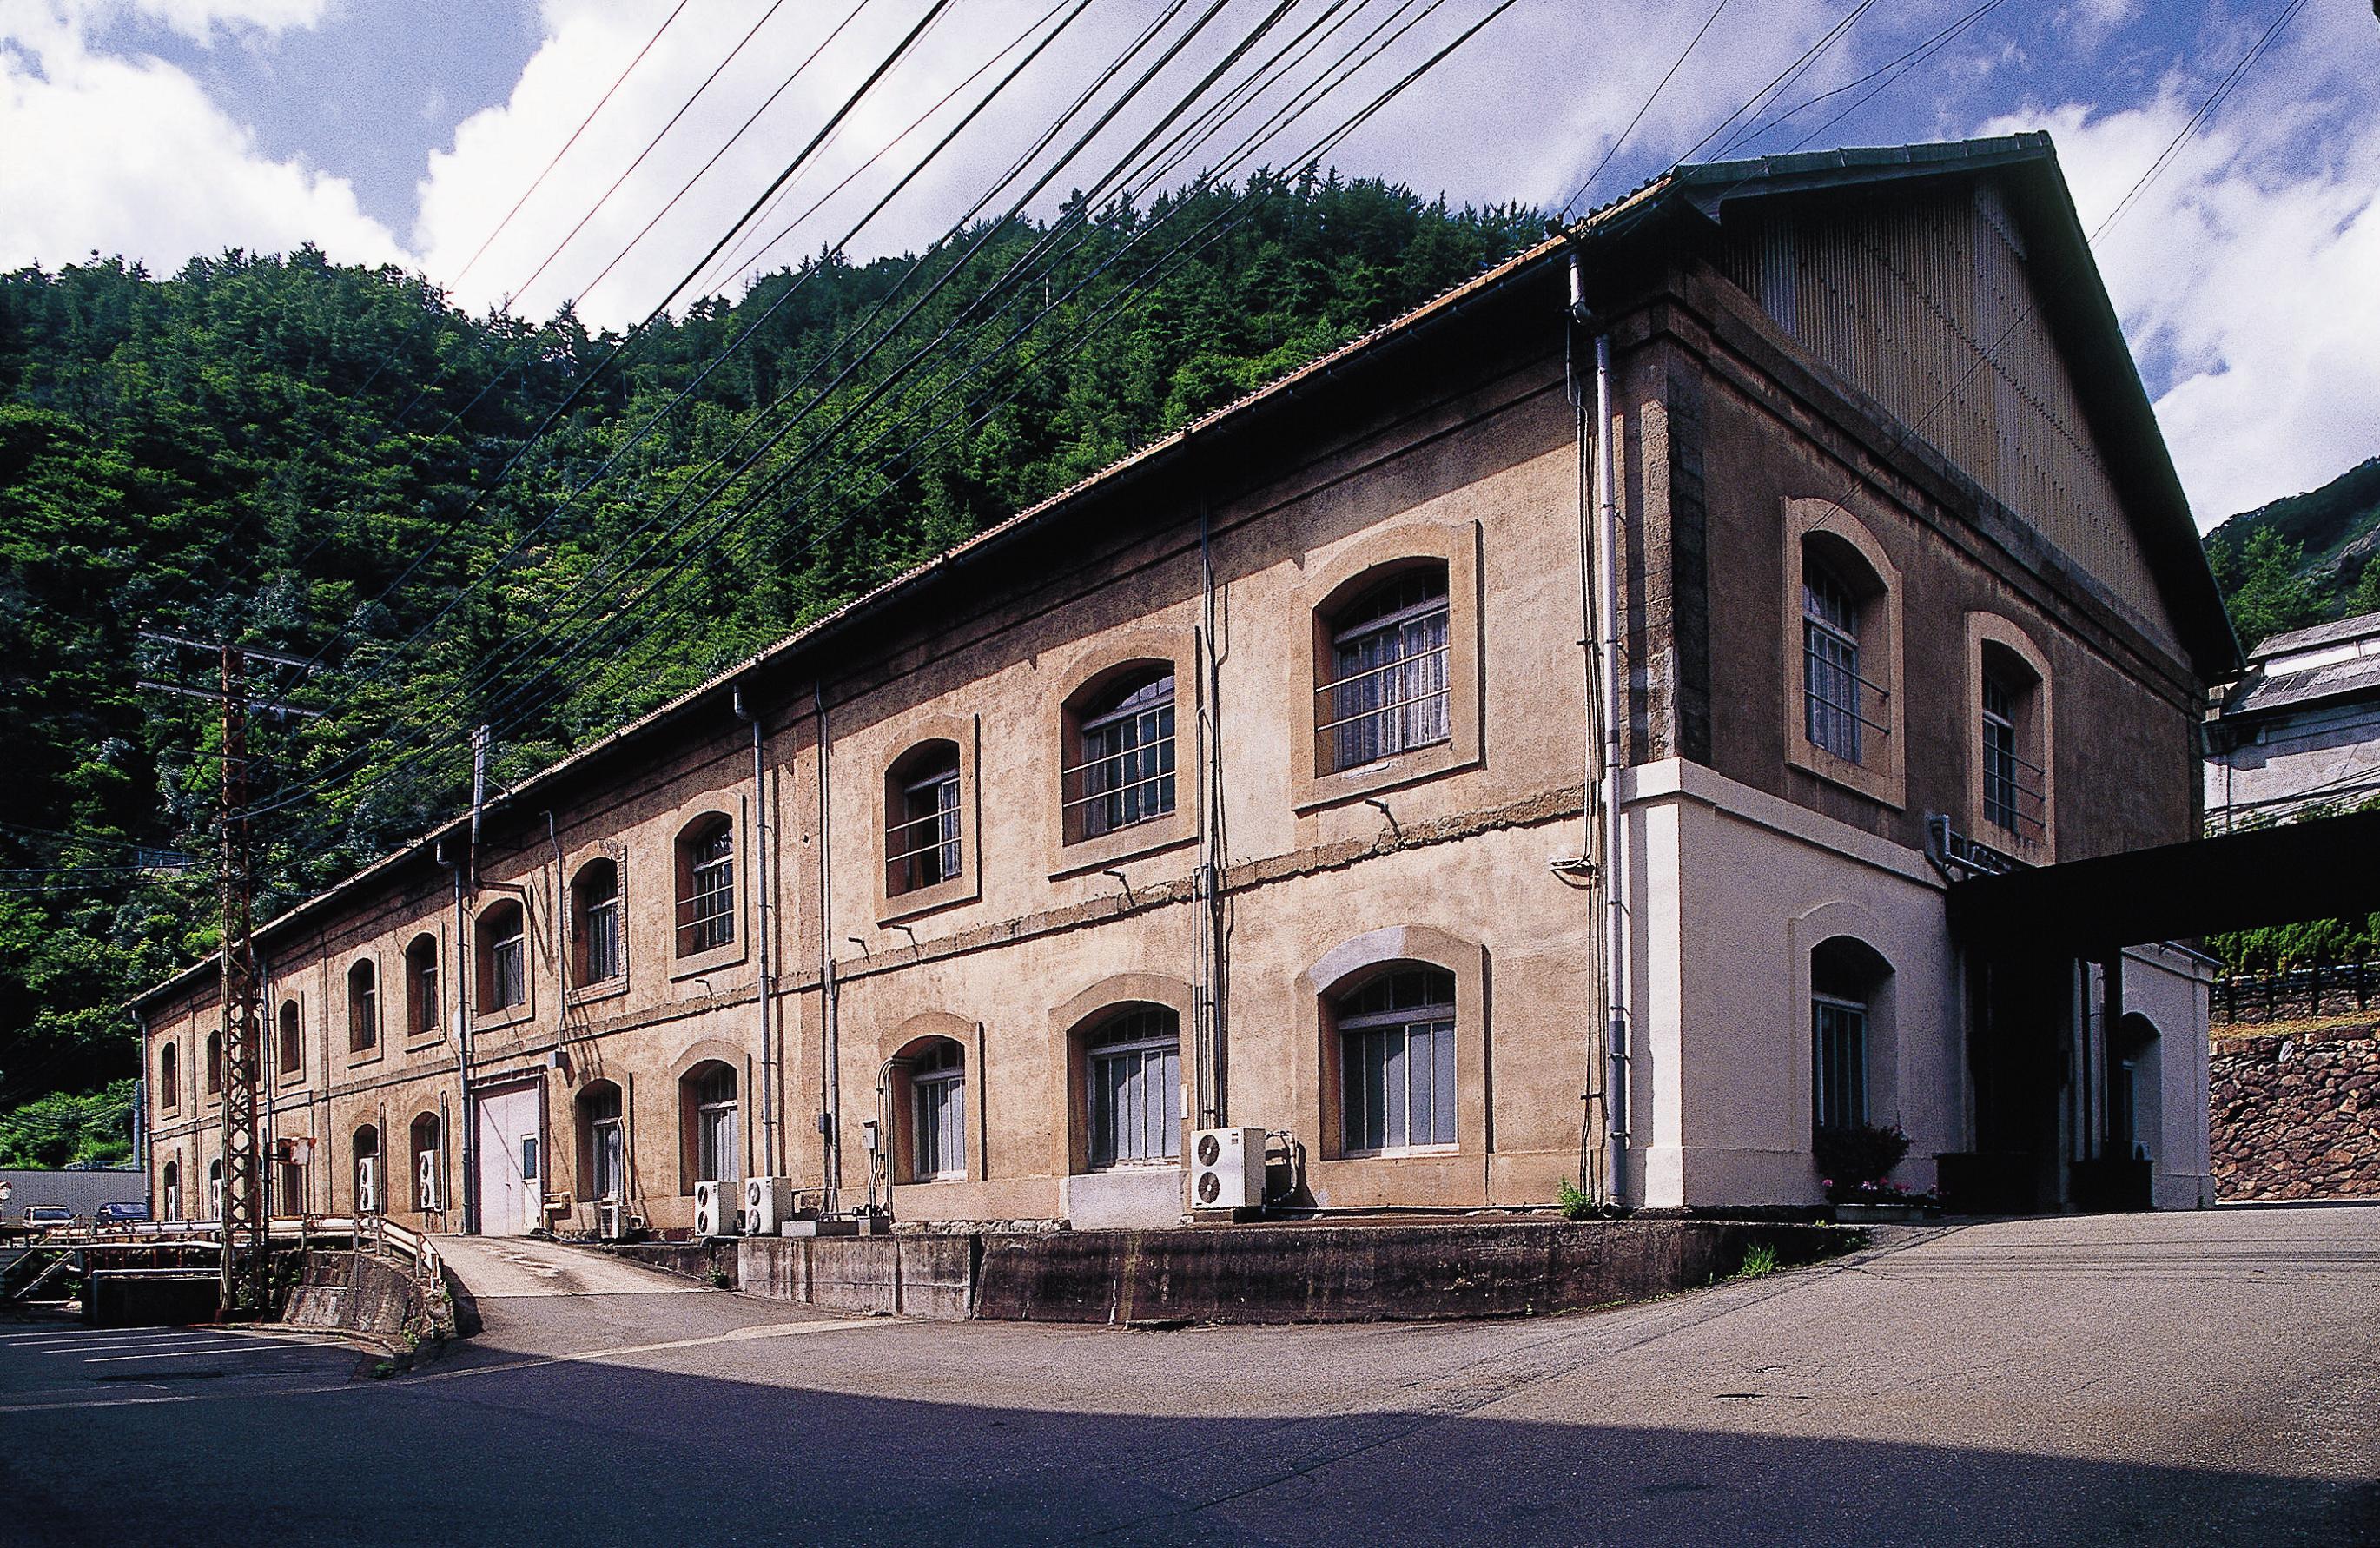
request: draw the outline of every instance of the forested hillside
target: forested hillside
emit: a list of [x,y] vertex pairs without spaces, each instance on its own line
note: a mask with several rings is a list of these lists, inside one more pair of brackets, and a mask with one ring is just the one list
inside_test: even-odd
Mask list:
[[2373,457],[2316,490],[2287,497],[2229,518],[2207,534],[2204,544],[2243,645],[2252,648],[2264,637],[2333,618],[2380,611],[2380,566],[2371,562],[2380,546],[2380,457]]
[[[1378,182],[1255,180],[1243,187],[971,231],[934,252],[855,265],[826,256],[624,342],[577,323],[459,314],[416,275],[232,252],[161,278],[109,261],[0,275],[0,1112],[46,1091],[97,1091],[133,1065],[128,994],[212,948],[212,708],[134,686],[140,677],[212,687],[211,661],[137,638],[144,623],[323,659],[264,685],[322,718],[256,727],[260,828],[273,912],[453,812],[468,789],[469,727],[495,726],[494,774],[515,779],[935,551],[1474,273],[1536,233],[1529,211],[1453,211]],[[0,1139],[73,1133],[58,1115]]]

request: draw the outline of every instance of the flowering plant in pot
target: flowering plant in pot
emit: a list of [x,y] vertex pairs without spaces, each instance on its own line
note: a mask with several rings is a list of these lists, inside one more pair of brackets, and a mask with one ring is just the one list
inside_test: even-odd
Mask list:
[[1921,1204],[1931,1201],[1886,1180],[1909,1152],[1912,1142],[1909,1136],[1896,1124],[1888,1126],[1855,1125],[1819,1130],[1814,1140],[1814,1157],[1829,1202]]

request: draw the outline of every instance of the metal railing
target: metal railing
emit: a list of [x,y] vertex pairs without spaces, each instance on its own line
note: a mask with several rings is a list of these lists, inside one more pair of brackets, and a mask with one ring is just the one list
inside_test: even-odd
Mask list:
[[2317,963],[2267,973],[2229,975],[2217,979],[2212,987],[2210,1015],[2216,1021],[2236,1024],[2264,1022],[2368,1010],[2380,996],[2380,962]]

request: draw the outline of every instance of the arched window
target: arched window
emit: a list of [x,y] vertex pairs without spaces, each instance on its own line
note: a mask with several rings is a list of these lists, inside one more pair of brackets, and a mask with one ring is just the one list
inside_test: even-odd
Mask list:
[[379,1033],[376,967],[368,959],[353,964],[347,976],[347,996],[349,1047],[351,1053],[361,1053],[376,1048]]
[[581,1091],[577,1101],[581,1152],[580,1176],[587,1180],[587,1196],[596,1201],[623,1201],[625,1196],[625,1147],[621,1088],[610,1080],[598,1080]]
[[1342,1154],[1380,1153],[1457,1143],[1457,1106],[1455,981],[1451,972],[1416,966],[1385,973],[1339,999],[1333,1008],[1339,1053]]
[[1087,1081],[1084,1110],[1088,1130],[1088,1163],[1093,1169],[1177,1161],[1180,1153],[1181,1087],[1178,1017],[1170,1007],[1135,1004],[1095,1025],[1085,1039],[1083,1066]]
[[421,1037],[436,1032],[440,1024],[440,976],[438,942],[433,935],[425,932],[414,937],[406,950],[407,1029],[409,1036]]
[[301,1152],[285,1139],[273,1147],[279,1158],[277,1171],[276,1196],[273,1213],[284,1216],[307,1214],[306,1166],[296,1158]]
[[524,912],[518,903],[504,899],[482,911],[477,923],[479,1002],[483,1012],[498,1012],[526,1004],[528,988]]
[[681,1080],[681,1107],[685,1131],[684,1152],[688,1170],[688,1192],[693,1181],[741,1179],[737,1085],[735,1070],[724,1062],[713,1060],[694,1067]]
[[903,1180],[921,1183],[966,1177],[965,1054],[961,1045],[949,1038],[931,1038],[914,1045],[895,1061],[898,1084],[905,1087],[905,1096],[896,1088],[893,1102],[906,1109],[905,1153],[900,1158]]
[[158,1059],[158,1100],[161,1110],[171,1110],[178,1106],[178,1061],[176,1044],[168,1041],[161,1049]]
[[1449,659],[1450,593],[1448,567],[1441,561],[1407,566],[1360,591],[1320,621],[1328,633],[1328,660],[1318,664],[1316,772],[1330,773],[1359,767],[1410,750],[1444,742],[1451,737]]
[[225,1189],[223,1163],[218,1159],[209,1162],[207,1172],[207,1220],[221,1222],[224,1218]]
[[1851,936],[1830,937],[1813,949],[1811,960],[1811,1019],[1813,1055],[1813,1127],[1817,1133],[1855,1128],[1869,1123],[1872,1027],[1878,990],[1891,971],[1875,949]]
[[381,1213],[383,1207],[382,1182],[379,1131],[374,1126],[365,1126],[356,1130],[352,1140],[355,1208],[357,1214],[372,1214]]
[[917,891],[954,880],[962,874],[964,859],[958,744],[946,739],[918,744],[892,765],[887,779],[886,893],[888,896]]
[[205,1076],[207,1095],[217,1095],[223,1091],[223,1043],[220,1030],[210,1030],[205,1044]]
[[621,977],[625,970],[619,875],[616,863],[608,859],[596,859],[582,866],[572,886],[572,955],[573,982],[583,985],[607,982]]
[[2044,835],[2047,797],[2039,674],[2020,654],[1995,640],[1981,643],[1979,678],[1983,813],[1985,823],[2023,843]]
[[278,1068],[282,1074],[297,1074],[304,1068],[299,1008],[295,1000],[285,1000],[278,1010],[276,1033]]
[[1814,747],[1853,764],[1866,762],[1870,738],[1889,733],[1885,700],[1890,690],[1877,679],[1865,638],[1874,632],[1872,603],[1883,591],[1882,583],[1849,546],[1815,534],[1804,539],[1803,567],[1803,652],[1806,737]]
[[182,1218],[181,1175],[178,1161],[168,1160],[163,1168],[161,1188],[161,1219],[167,1221],[178,1221]]
[[440,1163],[440,1123],[435,1114],[422,1113],[413,1120],[410,1131],[410,1150],[413,1165],[413,1198],[415,1210],[425,1213],[443,1208],[443,1168]]
[[677,954],[683,957],[730,945],[735,939],[735,844],[733,825],[725,816],[714,814],[698,819],[683,832],[677,842]]
[[[1175,677],[1171,664],[1145,664],[1107,676],[1068,707],[1066,719],[1071,743],[1062,782],[1064,842],[1075,843],[1169,814],[1175,811]],[[952,786],[955,803],[955,766]]]

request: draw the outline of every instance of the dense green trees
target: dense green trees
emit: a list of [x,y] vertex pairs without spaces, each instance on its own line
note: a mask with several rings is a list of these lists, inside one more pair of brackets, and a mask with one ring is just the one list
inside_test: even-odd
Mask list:
[[1533,236],[1525,210],[1454,211],[1381,183],[1258,177],[1246,185],[973,231],[935,252],[855,264],[823,255],[625,343],[563,313],[544,323],[454,311],[418,276],[333,265],[316,251],[195,260],[168,278],[110,261],[0,275],[0,1109],[45,1091],[90,1091],[130,1068],[129,992],[212,947],[210,822],[216,738],[206,704],[136,690],[137,676],[209,682],[207,662],[135,638],[144,620],[325,658],[331,669],[273,686],[327,713],[296,729],[260,725],[258,781],[275,809],[260,823],[272,912],[450,813],[466,787],[468,727],[496,725],[498,777],[516,777],[929,555],[1468,275]]

